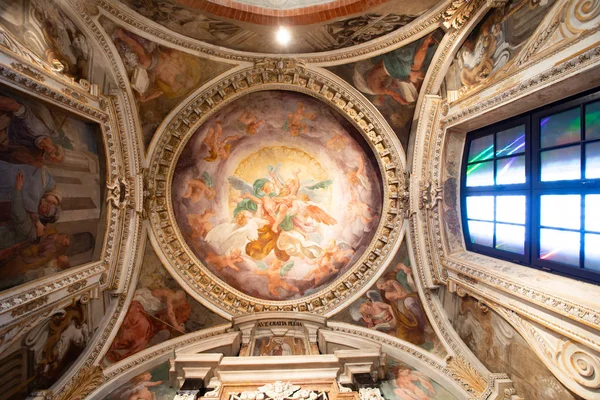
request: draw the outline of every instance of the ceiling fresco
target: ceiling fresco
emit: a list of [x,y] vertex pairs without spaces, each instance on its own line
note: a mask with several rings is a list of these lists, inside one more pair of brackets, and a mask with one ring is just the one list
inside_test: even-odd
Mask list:
[[[285,2],[287,9],[283,10],[244,4],[236,8],[202,0],[121,0],[122,3],[141,15],[177,33],[215,45],[236,50],[264,53],[303,53],[328,51],[347,47],[362,43],[384,35],[406,25],[435,5],[438,1],[426,0],[417,3],[397,0],[387,1],[355,1],[350,4],[346,1],[343,6],[337,5],[338,1],[308,7],[304,2]],[[292,33],[292,41],[284,47],[275,41],[275,28],[280,25],[289,26]],[[247,13],[248,7],[256,9],[254,13]],[[275,4],[283,4],[284,2],[271,2]]]
[[164,47],[120,27],[107,18],[101,18],[100,22],[109,35],[121,58],[132,88],[138,108],[141,123],[144,143],[148,145],[157,127],[171,110],[190,93],[201,86],[212,78],[229,69],[230,65],[201,58],[176,50]]
[[283,300],[299,298],[314,293],[345,272],[363,253],[374,234],[380,217],[382,202],[380,181],[368,153],[354,128],[334,112],[308,96],[289,92],[268,91],[250,94],[226,106],[197,130],[185,147],[177,163],[173,178],[172,202],[176,220],[189,247],[208,269],[219,278],[238,290],[253,297],[269,300]]
[[443,35],[443,31],[439,29],[432,33],[405,46],[379,56],[353,63],[327,68],[356,88],[370,100],[382,114],[396,133],[406,151],[417,100],[428,68]]

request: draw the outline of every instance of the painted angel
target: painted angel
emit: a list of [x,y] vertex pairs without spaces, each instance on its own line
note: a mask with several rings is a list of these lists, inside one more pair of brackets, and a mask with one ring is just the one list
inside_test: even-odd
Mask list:
[[397,365],[392,367],[391,371],[395,377],[394,382],[397,387],[394,391],[399,398],[405,400],[425,400],[430,399],[437,393],[429,378],[421,372],[411,370],[408,366]]
[[215,268],[219,271],[225,268],[230,268],[235,271],[239,271],[239,267],[235,264],[242,263],[244,260],[241,254],[241,250],[238,248],[234,248],[229,252],[225,255],[218,255],[212,252],[209,252],[205,260],[209,264]]
[[212,223],[208,220],[217,214],[211,209],[201,214],[188,214],[187,217],[188,223],[192,230],[191,238],[195,239],[200,238],[204,238],[207,233],[212,230]]
[[268,288],[269,293],[277,297],[281,297],[277,289],[282,289],[291,292],[299,293],[299,289],[293,285],[289,284],[283,279],[289,272],[293,268],[294,264],[293,262],[288,262],[285,264],[280,259],[276,259],[271,262],[270,266],[267,266],[264,262],[260,261],[257,264],[258,268],[254,272],[259,275],[265,275],[269,281]]
[[260,127],[265,123],[265,119],[258,119],[256,115],[246,110],[238,119],[245,127],[245,131],[247,135],[255,135]]
[[223,134],[222,123],[221,121],[216,121],[214,128],[210,127],[203,143],[208,147],[209,155],[203,159],[208,162],[213,162],[220,158],[221,160],[225,160],[229,157],[231,150],[231,142],[239,138],[238,135],[229,136],[222,139]]
[[194,203],[196,203],[204,197],[209,200],[213,199],[216,193],[215,189],[213,187],[214,183],[212,178],[208,172],[204,171],[200,179],[190,179],[186,180],[187,189],[182,198],[188,198]]
[[243,249],[249,241],[257,240],[259,229],[271,222],[261,217],[262,212],[254,214],[246,210],[242,210],[235,215],[232,222],[223,223],[215,226],[206,234],[205,241],[209,243],[212,247],[225,254],[235,249]]
[[302,133],[306,132],[307,124],[302,121],[309,120],[315,120],[317,116],[315,113],[308,113],[305,111],[305,107],[302,102],[298,102],[297,107],[294,113],[288,113],[288,117],[285,124],[284,128],[290,131],[291,136],[298,136]]

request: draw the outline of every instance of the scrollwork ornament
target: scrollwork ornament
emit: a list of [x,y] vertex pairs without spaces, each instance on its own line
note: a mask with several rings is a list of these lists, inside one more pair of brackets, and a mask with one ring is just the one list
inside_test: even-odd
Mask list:
[[475,369],[471,363],[461,356],[449,356],[447,359],[447,368],[461,381],[473,389],[478,393],[483,393],[488,385],[484,377]]
[[563,342],[561,347],[557,354],[557,362],[565,373],[579,384],[590,389],[596,389],[600,388],[600,359],[597,353],[590,349],[583,347],[577,343],[569,340]]
[[578,34],[587,30],[598,29],[600,22],[600,1],[596,0],[571,0],[564,9],[564,23],[561,27],[561,29],[565,28],[572,34]]
[[128,203],[130,198],[129,189],[129,183],[127,179],[121,176],[111,184],[107,184],[107,193],[106,202],[111,204],[115,207],[119,209],[124,209]]
[[[453,28],[457,30],[461,29],[477,10],[486,1],[482,0],[454,0],[450,5],[443,13],[444,20],[443,25],[448,29]],[[501,2],[505,4],[505,1]]]
[[92,366],[92,367],[80,369],[74,377],[57,396],[53,397],[53,400],[82,400],[95,389],[103,383],[105,378],[101,367],[96,365]]

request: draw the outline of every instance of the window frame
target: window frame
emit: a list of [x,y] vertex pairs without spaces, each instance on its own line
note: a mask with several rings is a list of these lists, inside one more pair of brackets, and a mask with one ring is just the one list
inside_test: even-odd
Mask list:
[[[586,138],[585,113],[587,105],[600,101],[600,92],[597,88],[582,94],[550,104],[467,133],[463,149],[460,180],[460,196],[461,220],[463,227],[463,236],[467,250],[515,263],[594,283],[600,285],[600,271],[584,269],[585,245],[585,196],[591,194],[600,194],[600,178],[590,179],[585,178],[586,143],[600,142],[600,137],[592,139]],[[496,248],[496,206],[494,206],[494,220],[489,222],[494,224],[492,248],[471,242],[466,204],[468,196],[486,196],[526,195],[525,239],[523,255],[502,250]],[[466,187],[466,181],[468,164],[470,146],[474,140],[490,135],[494,135],[494,156],[482,162],[492,161],[495,181],[497,169],[496,165],[497,133],[524,124],[525,126],[525,168],[526,184],[496,185]],[[539,258],[540,242],[540,208],[541,196],[553,194],[580,194],[581,208],[580,230],[569,230],[580,234],[579,267]],[[579,106],[580,116],[580,140],[565,144],[540,149],[540,121],[544,118]],[[581,176],[579,180],[567,180],[547,182],[541,182],[541,153],[545,150],[565,148],[580,145],[580,160]]]

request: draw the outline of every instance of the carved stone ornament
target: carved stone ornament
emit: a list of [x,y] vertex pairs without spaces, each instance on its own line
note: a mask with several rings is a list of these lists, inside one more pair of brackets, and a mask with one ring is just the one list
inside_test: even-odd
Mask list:
[[449,356],[447,359],[447,368],[463,382],[480,393],[484,392],[484,391],[488,385],[484,376],[476,369],[472,365],[468,360],[461,356]]
[[303,390],[300,386],[294,385],[288,382],[276,381],[273,383],[267,384],[259,388],[253,392],[246,392],[230,394],[229,400],[310,400],[326,400],[329,398],[325,392],[310,390]]
[[96,388],[104,382],[104,376],[102,368],[96,365],[89,368],[81,368],[70,382],[55,396],[53,396],[53,400],[82,400]]
[[[193,98],[156,133],[158,137],[144,180],[144,212],[149,219],[159,245],[169,262],[167,267],[183,278],[189,289],[211,302],[224,313],[236,315],[260,311],[295,311],[325,314],[339,307],[370,281],[371,277],[383,268],[400,236],[404,214],[399,195],[402,191],[402,182],[406,182],[403,167],[402,149],[393,133],[372,106],[354,93],[345,82],[299,66],[291,69],[292,64],[278,65],[279,61],[263,61],[260,68],[249,68],[223,78],[205,91]],[[312,295],[295,299],[276,301],[264,300],[244,294],[214,276],[196,257],[185,241],[178,226],[173,212],[171,183],[177,161],[186,143],[201,125],[220,108],[243,95],[262,90],[287,90],[303,93],[318,99],[335,109],[354,125],[371,148],[371,153],[375,156],[382,180],[382,198],[381,218],[372,240],[361,257],[343,274],[330,284]],[[265,70],[265,66],[273,67],[279,72]]]
[[126,178],[121,176],[111,184],[107,184],[107,191],[106,202],[112,204],[115,208],[121,209],[125,208],[128,204],[130,199],[129,188],[129,183]]
[[300,386],[295,386],[288,382],[285,383],[280,381],[277,381],[271,384],[268,384],[258,388],[258,392],[264,393],[267,396],[275,400],[282,400],[286,398],[291,396],[292,394],[300,389]]
[[419,184],[420,195],[419,198],[419,210],[427,209],[425,210],[431,210],[435,209],[443,198],[442,191],[443,193],[443,187],[437,186],[430,180],[425,181],[421,180]]
[[381,393],[379,388],[360,388],[359,391],[360,400],[384,400],[384,398]]
[[11,62],[11,67],[15,70],[23,74],[40,82],[44,82],[45,78],[42,74],[31,67],[30,66],[19,63],[13,62],[12,64]]

